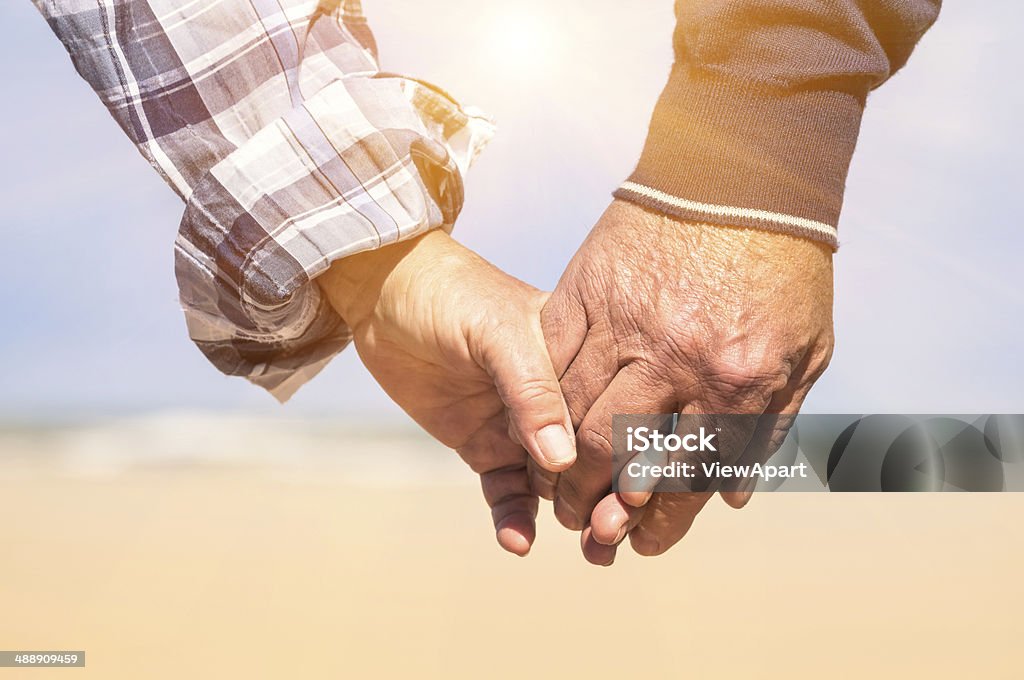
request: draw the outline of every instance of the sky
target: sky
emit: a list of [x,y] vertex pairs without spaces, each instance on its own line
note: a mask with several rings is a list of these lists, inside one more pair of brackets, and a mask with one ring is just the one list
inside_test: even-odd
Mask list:
[[[836,261],[837,350],[832,366],[806,402],[807,412],[1024,412],[1024,298],[1020,265],[1024,224],[1013,201],[1024,188],[1020,121],[1024,91],[1017,86],[1024,53],[1019,34],[1024,4],[1007,0],[949,4],[904,71],[871,97],[850,175]],[[172,243],[183,205],[141,158],[72,67],[62,47],[28,0],[1,4],[0,78],[6,92],[0,116],[0,232],[4,265],[0,269],[0,420],[77,418],[154,411],[224,410],[284,418],[307,416],[383,420],[402,417],[348,350],[284,407],[242,379],[222,377],[189,342],[179,308],[172,267]],[[430,80],[495,117],[500,132],[467,178],[467,202],[455,234],[502,269],[548,290],[637,160],[653,105],[671,62],[672,1],[645,0],[628,8],[610,0],[433,0],[365,0],[365,8],[380,43],[383,69]]]

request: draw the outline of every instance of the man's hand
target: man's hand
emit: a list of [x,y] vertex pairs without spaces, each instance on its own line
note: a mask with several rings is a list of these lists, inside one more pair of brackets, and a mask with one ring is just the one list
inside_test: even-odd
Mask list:
[[[545,332],[577,435],[579,458],[575,466],[558,477],[555,514],[566,527],[583,531],[584,555],[595,564],[611,564],[616,546],[628,533],[635,551],[645,555],[661,554],[681,539],[712,493],[610,495],[612,414],[796,414],[809,390],[828,365],[833,347],[831,249],[819,243],[764,231],[685,223],[619,200],[609,208],[572,261],[543,313]],[[722,450],[743,451],[742,460],[764,459],[783,439],[789,419],[767,416],[747,419],[752,425],[725,433]],[[749,500],[750,489],[734,486],[721,489],[725,501],[740,508]]]
[[[538,500],[527,465],[530,460],[544,470],[559,472],[569,467],[576,457],[571,425],[540,327],[540,312],[547,295],[501,272],[441,232],[432,232],[417,239],[347,258],[335,264],[319,282],[334,306],[352,329],[360,358],[388,394],[431,435],[455,450],[481,477],[485,497],[491,509],[499,543],[508,551],[525,556],[534,540]],[[550,497],[554,487],[543,492]]]

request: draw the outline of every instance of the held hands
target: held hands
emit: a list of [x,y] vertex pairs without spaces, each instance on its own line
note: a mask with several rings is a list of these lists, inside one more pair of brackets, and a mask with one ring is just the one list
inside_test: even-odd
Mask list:
[[[666,551],[683,537],[715,489],[690,494],[611,493],[611,416],[630,413],[747,414],[762,416],[722,432],[719,450],[744,452],[731,462],[763,462],[777,449],[812,385],[828,366],[833,346],[831,251],[821,244],[775,233],[684,223],[618,200],[610,207],[572,261],[549,302],[541,292],[505,274],[440,232],[341,260],[320,282],[336,310],[352,327],[359,356],[388,394],[428,432],[454,450],[479,474],[501,547],[524,556],[534,541],[539,498],[554,498],[556,518],[566,527],[580,531],[584,556],[594,564],[610,564],[626,535],[639,554],[656,555]],[[752,491],[735,484],[718,490],[729,505],[743,508]]]

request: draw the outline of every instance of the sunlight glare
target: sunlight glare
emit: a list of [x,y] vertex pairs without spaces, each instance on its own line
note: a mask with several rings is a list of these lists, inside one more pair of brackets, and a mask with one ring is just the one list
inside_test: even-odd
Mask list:
[[503,8],[488,18],[482,37],[486,43],[488,59],[504,71],[515,72],[525,76],[535,77],[551,67],[559,56],[560,46],[553,19],[549,13],[539,9],[529,9],[520,3],[511,8]]

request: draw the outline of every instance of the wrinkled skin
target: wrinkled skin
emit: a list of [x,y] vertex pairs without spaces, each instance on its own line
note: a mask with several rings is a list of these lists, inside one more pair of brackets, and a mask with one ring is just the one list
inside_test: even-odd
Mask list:
[[431,435],[456,451],[481,478],[485,498],[491,509],[499,544],[510,552],[525,556],[534,541],[538,498],[531,484],[527,462],[534,461],[534,469],[558,472],[571,465],[576,456],[571,424],[547,350],[540,324],[540,313],[547,295],[502,272],[437,230],[419,238],[341,260],[319,282],[334,307],[353,329],[355,345],[364,364],[392,399]]
[[[594,564],[610,564],[626,534],[637,553],[656,556],[678,543],[715,490],[698,493],[610,493],[612,414],[672,413],[705,414],[768,414],[747,420],[750,427],[726,428],[722,449],[741,462],[762,461],[782,443],[791,419],[771,414],[795,414],[830,361],[834,343],[832,312],[833,292],[832,252],[827,246],[804,239],[764,231],[685,223],[626,202],[614,202],[570,263],[543,313],[544,329],[577,435],[578,463],[557,477],[555,512],[562,525],[582,532],[583,555]],[[750,488],[734,484],[718,489],[728,504],[741,508],[750,499]]]

